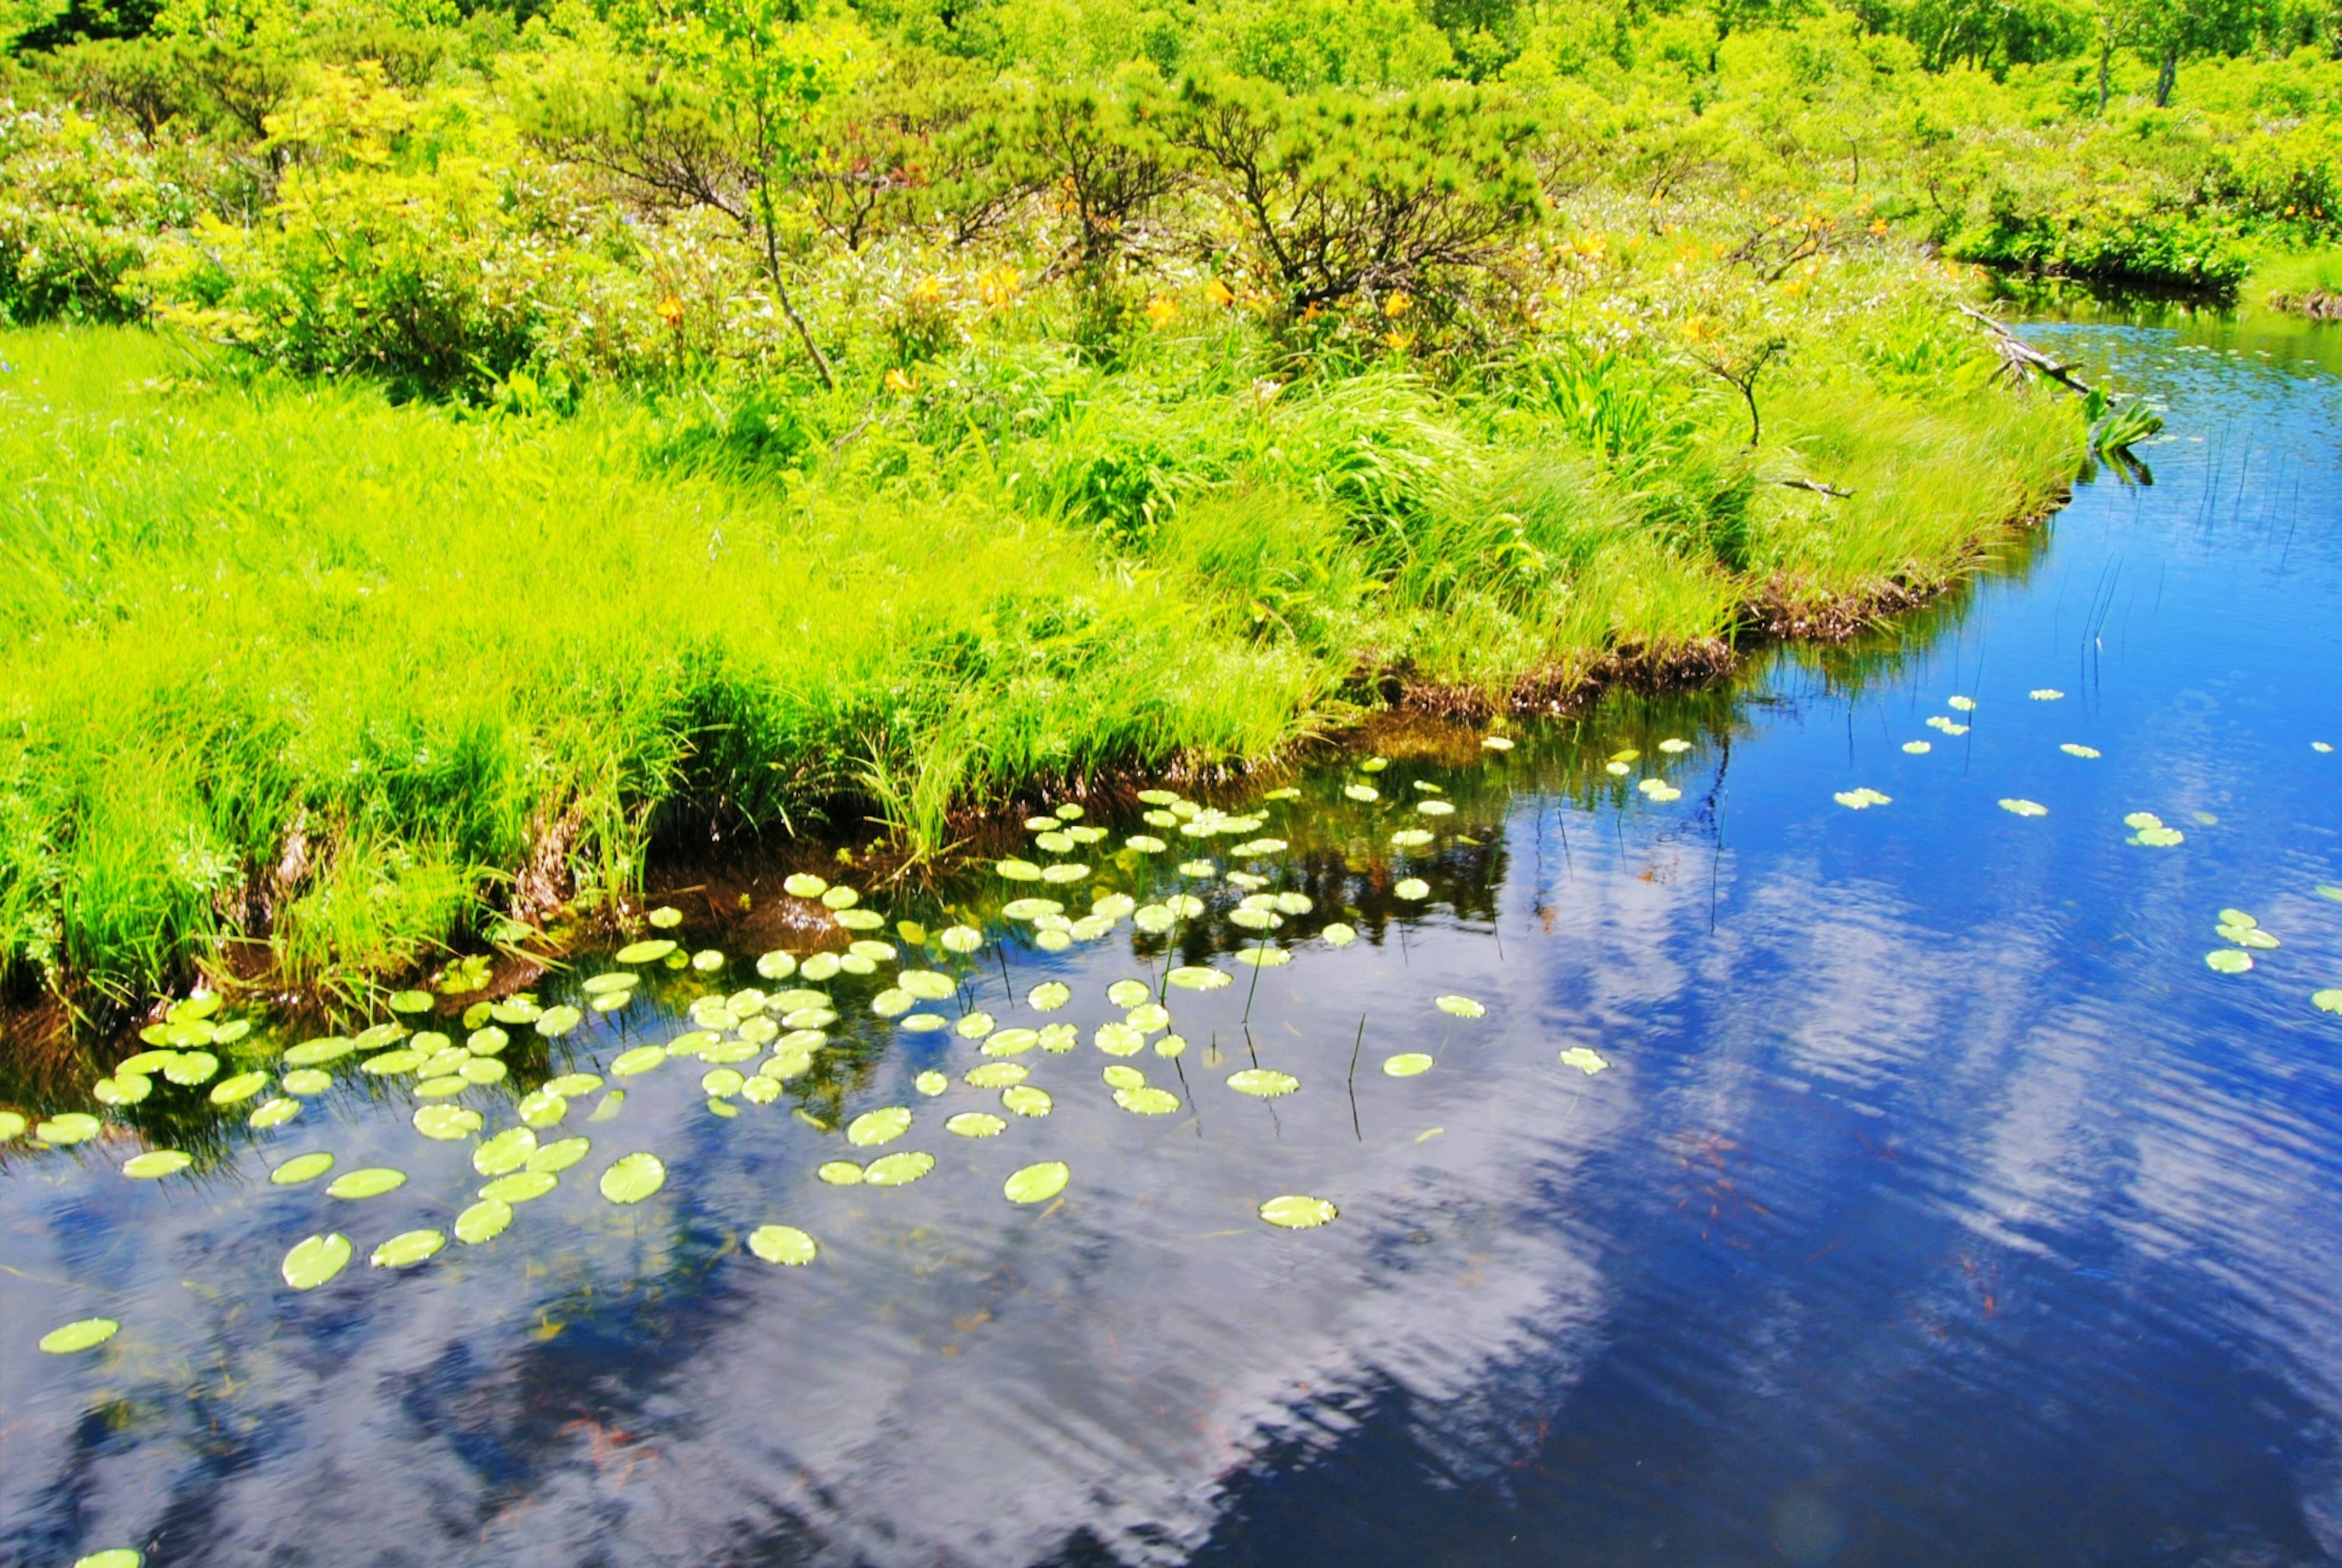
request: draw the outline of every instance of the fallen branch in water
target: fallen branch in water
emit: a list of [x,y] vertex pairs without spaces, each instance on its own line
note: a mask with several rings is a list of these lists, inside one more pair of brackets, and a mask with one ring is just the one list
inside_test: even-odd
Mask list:
[[2003,374],[2018,382],[2034,373],[2044,375],[2079,394],[2089,395],[2094,390],[2074,375],[2072,366],[2059,363],[2013,333],[1989,315],[1962,302],[1957,308],[1991,331],[2003,363]]

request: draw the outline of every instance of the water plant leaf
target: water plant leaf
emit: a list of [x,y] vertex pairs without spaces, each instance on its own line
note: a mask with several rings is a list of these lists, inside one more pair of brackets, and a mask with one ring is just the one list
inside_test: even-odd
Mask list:
[[436,1004],[436,998],[431,992],[409,989],[394,993],[388,999],[387,1004],[392,1012],[404,1014],[429,1013]]
[[1125,1056],[1135,1054],[1146,1046],[1146,1035],[1144,1032],[1126,1024],[1109,1023],[1099,1027],[1093,1035],[1093,1042],[1097,1049],[1111,1055]]
[[1032,988],[1026,998],[1028,1004],[1037,1011],[1048,1012],[1065,1006],[1072,998],[1071,987],[1061,982],[1051,981],[1043,983]]
[[1434,1064],[1434,1059],[1430,1054],[1420,1053],[1400,1053],[1385,1059],[1382,1069],[1386,1075],[1394,1077],[1411,1077],[1427,1072]]
[[1007,1177],[1003,1187],[1004,1195],[1013,1203],[1030,1204],[1046,1202],[1064,1192],[1070,1181],[1070,1169],[1064,1162],[1046,1161],[1021,1167]]
[[301,1114],[304,1103],[297,1098],[278,1097],[270,1099],[255,1109],[247,1120],[250,1126],[256,1130],[265,1131],[290,1122]]
[[1144,1086],[1146,1083],[1145,1074],[1137,1069],[1118,1063],[1106,1065],[1102,1071],[1102,1079],[1110,1089],[1132,1088]]
[[2032,689],[2027,694],[2031,699],[2037,701],[2052,701],[2060,700],[2065,694],[2059,689],[2044,687]]
[[1175,1058],[1184,1054],[1188,1044],[1185,1037],[1176,1034],[1167,1034],[1155,1042],[1154,1050],[1157,1055],[1166,1058]]
[[1256,1067],[1241,1070],[1230,1075],[1226,1082],[1229,1088],[1242,1094],[1263,1098],[1281,1097],[1296,1092],[1300,1086],[1298,1079],[1280,1071]]
[[598,1183],[602,1196],[611,1203],[623,1205],[640,1203],[657,1193],[666,1183],[666,1170],[659,1157],[646,1151],[624,1154],[603,1172]]
[[341,1273],[350,1260],[354,1249],[347,1238],[335,1232],[307,1236],[289,1250],[281,1263],[280,1272],[287,1286],[297,1291],[313,1290],[327,1283]]
[[1146,1001],[1152,994],[1151,988],[1145,982],[1133,978],[1123,978],[1113,983],[1107,987],[1106,994],[1108,1002],[1117,1007],[1129,1008]]
[[121,1168],[125,1175],[135,1179],[155,1180],[163,1178],[185,1169],[192,1164],[192,1157],[182,1151],[165,1149],[146,1151],[126,1160]]
[[405,1174],[394,1168],[376,1166],[352,1170],[336,1178],[326,1189],[328,1195],[337,1199],[355,1201],[383,1195],[405,1185],[407,1179]]
[[2207,953],[2205,957],[2206,964],[2217,973],[2233,975],[2245,973],[2254,967],[2254,960],[2248,953],[2236,948],[2222,948]]
[[1509,738],[1500,735],[1487,735],[1481,739],[1480,744],[1483,748],[1493,751],[1505,752],[1514,749],[1515,743]]
[[515,1107],[516,1114],[523,1124],[533,1128],[542,1128],[556,1124],[565,1116],[568,1107],[567,1098],[546,1085],[524,1095]]
[[783,890],[791,896],[803,899],[818,898],[827,888],[827,884],[822,877],[809,873],[796,873],[784,878]]
[[[886,916],[874,911],[859,908],[838,910],[834,915],[837,924],[846,930],[866,932],[882,929],[886,924]],[[867,954],[854,952],[850,950],[841,963],[857,959],[866,963],[871,961]],[[721,955],[717,954],[717,963],[721,963]]]
[[776,949],[760,955],[754,966],[759,976],[768,979],[779,980],[787,978],[796,972],[797,965],[794,955],[783,950]]
[[1457,1017],[1470,1019],[1486,1016],[1486,1007],[1473,998],[1456,994],[1443,994],[1435,998],[1435,1005],[1444,1012]]
[[920,1073],[914,1081],[914,1087],[920,1094],[931,1097],[944,1094],[949,1088],[949,1081],[946,1075],[940,1071],[930,1069]]
[[582,1136],[571,1136],[540,1146],[527,1159],[525,1168],[529,1172],[556,1174],[572,1167],[582,1161],[590,1150],[590,1140]]
[[1046,915],[1061,915],[1064,912],[1064,904],[1056,900],[1039,897],[1026,897],[1010,901],[1003,905],[1001,913],[1006,919],[1029,923]]
[[982,933],[976,928],[963,924],[955,924],[945,929],[937,937],[938,944],[946,951],[963,955],[975,953],[982,947],[984,940]]
[[1435,842],[1436,836],[1428,830],[1420,828],[1408,828],[1397,831],[1391,834],[1389,842],[1395,846],[1401,848],[1416,848],[1428,845]]
[[558,1176],[554,1173],[523,1168],[497,1177],[482,1187],[477,1193],[478,1198],[515,1205],[535,1200],[554,1192],[558,1184]]
[[1023,1064],[1012,1062],[987,1062],[969,1070],[965,1075],[965,1082],[972,1087],[991,1090],[1010,1088],[1026,1081],[1029,1072]]
[[75,1561],[73,1568],[142,1568],[144,1562],[143,1554],[134,1549],[124,1547],[105,1549],[84,1555]]
[[[670,939],[658,938],[635,942],[620,948],[614,956],[617,962],[631,964],[646,964],[658,962],[676,951],[677,944]],[[534,1020],[522,1019],[515,1022],[530,1022]]]
[[656,1044],[647,1044],[630,1049],[619,1054],[611,1064],[610,1070],[613,1077],[625,1078],[647,1073],[666,1061],[669,1055],[666,1047]]
[[528,1162],[538,1147],[535,1133],[525,1125],[504,1130],[474,1147],[470,1160],[475,1172],[485,1176],[498,1176],[519,1169]]
[[1054,1100],[1045,1090],[1029,1084],[1020,1084],[1005,1089],[1001,1094],[1001,1104],[1014,1114],[1024,1117],[1045,1117],[1053,1109]]
[[887,1106],[866,1112],[854,1118],[846,1130],[848,1142],[856,1146],[874,1146],[882,1144],[900,1136],[909,1129],[913,1119],[913,1112],[907,1106]]
[[1944,715],[1934,715],[1925,721],[1926,724],[1950,736],[1957,736],[1968,733],[1969,726],[1958,723]]
[[864,1168],[863,1178],[866,1184],[885,1187],[906,1185],[920,1179],[932,1171],[935,1165],[934,1156],[922,1152],[906,1151],[879,1157]]
[[1346,923],[1335,922],[1325,927],[1320,935],[1328,944],[1338,948],[1347,945],[1357,938],[1357,933],[1355,928]]
[[851,1185],[861,1184],[865,1178],[863,1166],[848,1160],[827,1161],[816,1168],[816,1175],[826,1183],[837,1185]]
[[515,1212],[511,1205],[499,1200],[484,1198],[465,1208],[457,1216],[452,1228],[456,1239],[468,1245],[483,1244],[504,1233],[512,1223]]
[[95,1117],[84,1113],[63,1113],[38,1123],[35,1128],[35,1137],[53,1145],[66,1146],[85,1142],[98,1135],[103,1127]]
[[356,1049],[354,1040],[339,1037],[320,1037],[303,1042],[287,1049],[281,1059],[285,1065],[295,1067],[318,1066],[353,1054]]
[[382,1243],[369,1257],[372,1267],[401,1269],[415,1266],[436,1255],[445,1246],[446,1235],[437,1229],[416,1229],[399,1233]]
[[71,1354],[92,1349],[114,1337],[121,1326],[117,1321],[99,1316],[69,1323],[52,1330],[38,1341],[38,1350],[50,1354]]
[[996,1026],[996,1019],[988,1012],[976,1011],[964,1015],[954,1024],[954,1032],[961,1037],[968,1039],[981,1039],[992,1033]]
[[2328,988],[2314,993],[2310,999],[2314,1006],[2319,1010],[2332,1014],[2342,1014],[2342,988]]
[[1023,882],[1040,881],[1043,868],[1033,863],[1014,857],[996,862],[996,873],[1006,880]]
[[329,1092],[333,1082],[331,1075],[316,1068],[299,1068],[285,1074],[280,1080],[280,1086],[285,1093],[295,1095],[312,1097]]
[[972,1138],[986,1138],[997,1135],[1006,1128],[1006,1123],[1000,1117],[983,1112],[963,1112],[949,1117],[945,1124],[946,1131],[956,1135]]
[[1254,947],[1242,950],[1232,955],[1236,963],[1257,968],[1280,966],[1291,962],[1291,953],[1282,949]]
[[1431,891],[1429,884],[1419,878],[1408,877],[1394,884],[1392,891],[1395,897],[1409,901],[1419,901],[1428,897]]
[[0,1110],[0,1142],[7,1142],[22,1135],[27,1125],[25,1117],[19,1113]]
[[361,1070],[374,1075],[396,1075],[414,1072],[420,1068],[427,1058],[424,1053],[411,1049],[398,1049],[376,1054],[366,1059],[361,1065]]
[[1271,1225],[1288,1230],[1302,1230],[1323,1226],[1338,1216],[1338,1208],[1329,1201],[1306,1194],[1284,1194],[1267,1200],[1258,1206],[1258,1216]]
[[533,1022],[533,1027],[539,1035],[548,1038],[558,1038],[574,1030],[583,1018],[583,1014],[576,1006],[563,1004],[545,1009]]
[[1233,984],[1233,977],[1225,972],[1201,965],[1184,965],[1169,970],[1165,978],[1169,985],[1185,990],[1204,991],[1223,988]]
[[134,1073],[119,1073],[113,1077],[97,1079],[91,1086],[91,1096],[103,1105],[119,1106],[140,1104],[153,1093],[153,1084],[150,1078]]
[[1833,797],[1838,804],[1850,809],[1860,810],[1891,803],[1891,797],[1871,788],[1866,786],[1848,791],[1836,793]]
[[1416,804],[1415,809],[1418,814],[1435,816],[1449,815],[1455,813],[1456,807],[1452,803],[1442,799],[1431,798],[1419,801]]
[[2039,817],[2048,814],[2048,808],[2031,800],[2014,797],[2003,797],[1997,803],[2004,811],[2024,817]]
[[1568,1047],[1560,1053],[1558,1059],[1563,1064],[1574,1067],[1590,1076],[1608,1069],[1611,1064],[1597,1053],[1583,1045]]
[[2075,757],[2087,760],[2100,758],[2102,754],[2097,749],[2083,744],[2069,742],[2061,744],[2059,751]]
[[1117,1106],[1135,1114],[1157,1115],[1172,1114],[1180,1109],[1180,1103],[1176,1095],[1162,1088],[1142,1085],[1118,1088],[1114,1092],[1113,1098]]
[[746,1246],[754,1255],[770,1263],[784,1266],[800,1266],[811,1263],[818,1253],[817,1243],[806,1232],[793,1226],[773,1223],[760,1226],[746,1237]]
[[480,1113],[468,1107],[437,1104],[418,1108],[412,1122],[418,1133],[435,1141],[457,1141],[479,1130],[484,1122]]
[[1907,754],[1927,754],[1932,752],[1932,744],[1923,740],[1913,740],[1902,744],[1901,749]]
[[295,1155],[275,1167],[270,1174],[271,1183],[280,1185],[298,1185],[313,1181],[333,1168],[336,1157],[329,1152],[315,1151]]
[[980,1048],[981,1054],[988,1057],[1006,1057],[1019,1054],[1035,1047],[1041,1040],[1037,1030],[1021,1027],[1000,1029],[986,1038]]
[[470,1086],[465,1079],[455,1073],[438,1076],[426,1078],[415,1084],[415,1092],[419,1098],[445,1098],[458,1094]]
[[183,1086],[198,1086],[208,1082],[217,1074],[220,1064],[217,1057],[211,1053],[201,1051],[183,1051],[163,1065],[163,1075],[172,1083]]
[[745,1084],[746,1075],[734,1067],[719,1066],[703,1074],[699,1086],[703,1094],[712,1098],[727,1098],[740,1093]]

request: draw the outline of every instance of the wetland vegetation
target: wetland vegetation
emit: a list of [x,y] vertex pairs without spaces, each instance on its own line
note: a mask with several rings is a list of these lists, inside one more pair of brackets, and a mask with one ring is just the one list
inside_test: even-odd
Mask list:
[[174,0],[156,8],[75,3],[24,14],[0,135],[0,306],[14,323],[0,381],[0,960],[18,1032],[118,1020],[195,983],[364,1006],[453,952],[527,945],[549,924],[630,908],[656,845],[802,834],[927,856],[957,841],[971,809],[1147,770],[1246,766],[1396,699],[1479,715],[1566,702],[1599,679],[1714,670],[1753,634],[1840,631],[1952,584],[2053,504],[2089,454],[2152,432],[2152,410],[2030,381],[1963,307],[1984,298],[1983,264],[2219,290],[2330,237],[2331,18],[2274,9],[2176,33],[2151,10],[1384,5],[1356,27],[1306,5],[628,4],[463,8],[405,0]]

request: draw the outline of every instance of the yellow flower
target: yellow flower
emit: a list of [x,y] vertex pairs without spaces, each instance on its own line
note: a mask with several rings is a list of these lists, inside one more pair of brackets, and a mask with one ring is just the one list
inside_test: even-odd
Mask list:
[[1216,306],[1225,307],[1235,302],[1236,296],[1224,282],[1215,276],[1207,285],[1205,292],[1207,299]]
[[894,367],[886,371],[883,383],[888,390],[901,394],[909,394],[915,390],[915,383],[909,375],[900,367]]
[[1415,334],[1402,329],[1392,331],[1385,335],[1383,340],[1387,346],[1398,353],[1406,353],[1411,348],[1415,341]]
[[1395,291],[1386,297],[1382,309],[1386,317],[1394,319],[1405,314],[1411,305],[1413,300],[1403,291]]
[[670,327],[679,325],[684,311],[684,304],[678,295],[671,293],[659,299],[656,308],[657,314]]
[[1003,265],[986,270],[979,278],[981,296],[987,306],[997,307],[1016,296],[1021,287],[1021,272],[1016,268]]
[[1869,226],[1869,233],[1875,236],[1884,237],[1888,233],[1888,225],[1883,217],[1873,222]]
[[1177,318],[1178,311],[1176,303],[1167,296],[1158,295],[1146,305],[1145,313],[1152,324],[1158,329],[1168,325]]

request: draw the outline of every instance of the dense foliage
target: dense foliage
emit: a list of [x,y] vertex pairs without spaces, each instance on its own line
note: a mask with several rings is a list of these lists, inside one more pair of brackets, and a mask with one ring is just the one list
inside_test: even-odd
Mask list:
[[[15,323],[145,324],[155,337],[20,335],[0,462],[0,964],[19,984],[132,998],[196,964],[313,984],[408,965],[435,943],[630,888],[658,832],[869,812],[921,848],[941,844],[956,806],[1131,764],[1256,756],[1396,687],[1461,708],[1553,697],[1604,668],[1711,659],[1742,627],[1843,623],[1957,578],[1997,530],[2047,506],[2106,406],[2010,385],[1993,338],[1959,313],[1985,264],[2211,285],[2328,238],[2336,65],[2320,16],[2275,9],[2176,33],[2157,15],[2059,5],[1599,7],[1499,0],[1026,0],[978,3],[628,0],[461,11],[436,0],[75,0],[24,14],[0,115],[0,311]],[[186,583],[221,586],[188,633]],[[342,629],[293,644],[278,622]]]

